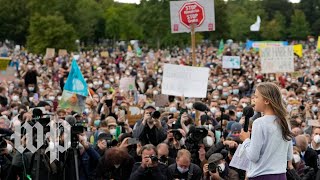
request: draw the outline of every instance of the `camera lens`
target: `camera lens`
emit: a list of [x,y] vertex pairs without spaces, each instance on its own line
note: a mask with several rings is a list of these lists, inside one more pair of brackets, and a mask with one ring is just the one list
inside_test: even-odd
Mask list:
[[210,163],[208,166],[208,170],[213,173],[216,173],[217,165],[216,163]]
[[153,163],[159,162],[158,161],[158,157],[156,156],[152,156],[150,157],[152,162]]
[[159,111],[154,111],[151,116],[152,116],[152,118],[156,119],[160,118],[161,114]]

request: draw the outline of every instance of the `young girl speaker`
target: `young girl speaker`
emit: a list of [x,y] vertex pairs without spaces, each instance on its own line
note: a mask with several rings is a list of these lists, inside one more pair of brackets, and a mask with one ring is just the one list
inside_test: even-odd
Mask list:
[[250,161],[249,167],[247,173],[249,180],[286,180],[286,176],[287,162],[292,160],[293,153],[292,138],[293,137],[287,119],[287,112],[281,94],[279,87],[273,83],[260,83],[257,87],[254,96],[255,104],[254,108],[256,112],[260,112],[264,115],[253,122],[252,133],[250,139],[250,133],[242,131],[239,138],[244,141],[243,146],[247,157]]

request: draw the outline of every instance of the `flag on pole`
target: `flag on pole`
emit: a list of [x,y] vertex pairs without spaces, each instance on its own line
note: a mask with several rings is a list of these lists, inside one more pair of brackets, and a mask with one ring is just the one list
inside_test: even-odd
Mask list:
[[261,22],[260,16],[257,16],[257,19],[255,23],[250,26],[250,31],[259,31],[260,30],[260,26]]
[[224,50],[224,45],[223,38],[220,42],[218,52],[217,54],[218,56],[222,54]]
[[86,98],[88,95],[88,86],[86,82],[83,77],[83,76],[77,64],[75,59],[73,59],[72,62],[71,69],[64,87],[61,100],[59,102],[59,108],[64,109],[70,109],[76,112],[81,113],[84,111],[85,107],[85,102]]

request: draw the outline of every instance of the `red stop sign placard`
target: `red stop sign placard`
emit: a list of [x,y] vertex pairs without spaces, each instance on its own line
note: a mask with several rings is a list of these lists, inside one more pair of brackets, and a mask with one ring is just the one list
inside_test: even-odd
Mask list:
[[185,26],[190,29],[190,25],[195,23],[198,28],[203,22],[205,18],[205,14],[204,9],[200,4],[194,1],[195,2],[187,2],[180,8],[179,13],[180,22]]

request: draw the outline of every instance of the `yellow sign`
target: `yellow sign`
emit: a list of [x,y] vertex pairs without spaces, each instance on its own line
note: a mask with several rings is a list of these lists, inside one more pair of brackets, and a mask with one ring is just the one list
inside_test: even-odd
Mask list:
[[317,50],[319,53],[320,49],[320,35],[318,38],[317,46]]
[[4,57],[0,57],[0,71],[5,71],[6,70],[11,59],[9,58]]
[[293,46],[294,52],[294,53],[300,57],[301,58],[303,53],[303,49],[302,44],[298,44]]

